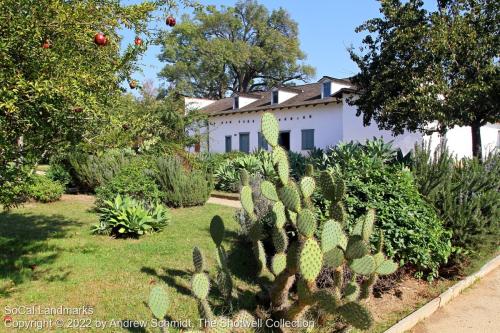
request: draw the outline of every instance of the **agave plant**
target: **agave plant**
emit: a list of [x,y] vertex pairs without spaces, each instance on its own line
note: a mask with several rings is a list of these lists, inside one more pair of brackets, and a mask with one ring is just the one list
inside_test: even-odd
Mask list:
[[148,207],[144,204],[128,196],[123,197],[118,194],[113,201],[105,201],[103,207],[99,209],[100,219],[99,224],[94,225],[92,229],[92,233],[107,234],[124,237],[129,236],[138,236],[160,230],[167,225],[170,220],[170,215],[168,209],[158,203]]

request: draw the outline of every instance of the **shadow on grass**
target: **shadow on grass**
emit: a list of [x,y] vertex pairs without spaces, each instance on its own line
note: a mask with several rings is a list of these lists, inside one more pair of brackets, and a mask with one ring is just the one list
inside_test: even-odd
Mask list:
[[148,267],[142,267],[140,271],[149,275],[157,278],[176,290],[178,293],[189,296],[192,294],[190,289],[189,289],[183,285],[179,284],[176,280],[177,277],[187,281],[188,284],[192,274],[190,272],[174,269],[165,269],[165,275],[161,275],[157,273],[155,269]]
[[49,281],[59,281],[64,280],[68,276],[69,272],[60,272],[52,273],[46,266],[55,261],[61,249],[47,243],[48,239],[54,239],[66,237],[67,232],[67,227],[72,226],[79,225],[79,223],[67,219],[60,215],[54,215],[48,216],[44,215],[22,214],[7,212],[0,212],[0,229],[2,232],[0,236],[0,278],[9,281],[4,285],[0,287],[0,295],[5,296],[10,294],[9,289],[15,285],[18,285],[28,280],[35,280],[44,278]]

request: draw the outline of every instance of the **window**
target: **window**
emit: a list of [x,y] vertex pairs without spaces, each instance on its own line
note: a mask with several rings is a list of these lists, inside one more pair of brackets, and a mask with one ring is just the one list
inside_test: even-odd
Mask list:
[[229,136],[225,136],[225,152],[231,152],[232,150],[232,138],[229,134]]
[[302,150],[310,150],[314,148],[314,129],[306,129],[302,130]]
[[234,98],[234,102],[233,109],[239,109],[239,97],[237,96],[235,97]]
[[258,147],[259,149],[268,150],[268,144],[265,138],[260,131],[259,133],[258,131]]
[[272,104],[278,104],[279,102],[279,92],[280,91],[276,90],[272,92]]
[[239,133],[239,150],[242,152],[249,153],[250,151],[250,141],[249,134],[248,132],[246,133]]
[[322,98],[330,97],[331,95],[331,82],[327,81],[329,82],[324,82],[322,86]]

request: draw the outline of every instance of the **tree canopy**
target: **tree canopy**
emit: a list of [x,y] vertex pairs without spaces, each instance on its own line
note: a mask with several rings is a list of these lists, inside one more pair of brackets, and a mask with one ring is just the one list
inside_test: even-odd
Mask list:
[[412,131],[421,130],[427,132],[436,130],[442,132],[454,126],[471,126],[473,155],[481,156],[480,126],[500,121],[500,68],[499,64],[500,46],[500,2],[493,0],[437,0],[437,11],[424,10],[422,0],[380,0],[382,17],[369,20],[357,28],[357,32],[365,31],[369,34],[364,38],[360,53],[350,49],[351,57],[361,70],[352,80],[360,89],[360,97],[352,101],[358,108],[358,114],[363,114],[365,125],[375,120],[381,128],[392,130],[396,134],[401,134],[405,129]]
[[[131,80],[130,75],[137,68],[135,61],[142,54],[153,35],[148,30],[148,23],[158,9],[168,10],[178,2],[174,0],[146,1],[132,5],[122,5],[119,0],[64,1],[56,0],[1,0],[0,5],[0,187],[0,203],[7,203],[16,194],[14,190],[9,193],[8,188],[12,188],[26,180],[24,169],[32,170],[32,166],[44,156],[83,139],[88,132],[106,120],[104,111],[123,92],[122,83]],[[120,28],[128,28],[146,40],[144,44],[136,45],[132,39],[125,50],[120,49],[121,38],[118,33]],[[102,33],[106,39],[99,45],[94,40],[97,33]]]
[[249,92],[283,84],[289,84],[296,80],[305,81],[314,74],[314,69],[302,62],[306,57],[299,44],[298,35],[298,26],[285,9],[280,8],[271,12],[265,7],[254,0],[239,1],[234,7],[222,7],[218,9],[212,6],[196,10],[193,16],[185,15],[180,23],[173,30],[162,34],[160,42],[163,46],[160,58],[166,64],[159,76],[164,78],[179,92],[199,97],[221,98],[232,92]]

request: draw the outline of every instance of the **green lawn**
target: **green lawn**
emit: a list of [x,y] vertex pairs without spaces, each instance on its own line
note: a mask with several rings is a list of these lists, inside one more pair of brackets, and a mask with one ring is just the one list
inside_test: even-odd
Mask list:
[[[174,320],[190,319],[197,322],[198,314],[195,300],[190,296],[189,283],[192,268],[191,253],[194,246],[200,247],[204,253],[212,275],[215,271],[215,247],[209,235],[209,226],[212,216],[219,213],[224,219],[227,228],[225,248],[229,249],[231,260],[236,266],[231,268],[239,288],[243,290],[254,287],[244,282],[253,270],[251,249],[243,246],[233,247],[237,239],[237,225],[233,218],[234,209],[210,204],[201,207],[172,210],[172,223],[161,232],[138,239],[113,239],[106,236],[90,235],[90,226],[97,222],[97,215],[92,212],[92,203],[80,197],[49,204],[30,204],[7,213],[0,213],[0,309],[22,305],[79,307],[85,305],[94,306],[93,320],[139,320],[150,319],[151,315],[145,304],[152,282],[165,284],[171,296],[170,316]],[[62,317],[61,316],[29,316],[42,319]],[[27,319],[28,316],[12,316],[16,319]]]

